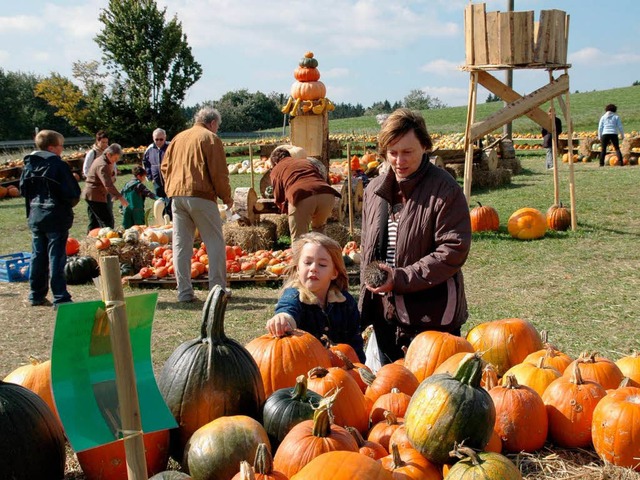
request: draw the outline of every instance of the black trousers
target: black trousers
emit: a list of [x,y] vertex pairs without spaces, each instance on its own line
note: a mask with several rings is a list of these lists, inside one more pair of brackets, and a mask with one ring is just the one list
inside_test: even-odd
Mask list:
[[87,210],[89,219],[88,232],[96,228],[100,228],[109,227],[113,229],[115,224],[112,206],[112,202],[99,202],[87,200]]
[[621,167],[623,164],[623,160],[621,152],[619,146],[619,140],[617,134],[603,134],[601,141],[601,147],[602,147],[600,155],[600,166],[604,166],[607,146],[610,142],[612,144],[616,153],[618,159],[618,163]]

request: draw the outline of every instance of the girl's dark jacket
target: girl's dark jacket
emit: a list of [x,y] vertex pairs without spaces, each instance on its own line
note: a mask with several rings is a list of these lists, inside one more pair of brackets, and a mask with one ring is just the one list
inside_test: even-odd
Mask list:
[[[383,312],[385,319],[397,327],[396,338],[406,337],[411,338],[421,331],[432,330],[455,332],[466,321],[468,314],[461,269],[467,258],[471,243],[471,231],[469,210],[463,191],[454,178],[446,171],[431,164],[424,154],[421,167],[410,177],[397,183],[394,172],[390,169],[385,173],[373,179],[364,192],[361,251],[361,289],[359,303],[363,325],[373,324],[375,312]],[[392,292],[384,296],[374,295],[365,288],[364,270],[369,262],[385,258],[386,247],[376,248],[384,239],[389,212],[388,205],[392,203],[393,192],[399,188],[404,198],[404,205],[399,217],[393,285]]]

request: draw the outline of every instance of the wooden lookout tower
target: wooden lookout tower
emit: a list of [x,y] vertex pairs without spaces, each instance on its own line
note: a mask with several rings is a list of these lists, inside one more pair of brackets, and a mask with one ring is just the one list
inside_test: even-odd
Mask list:
[[[487,12],[484,3],[470,4],[464,10],[466,60],[462,69],[470,73],[468,105],[465,133],[465,156],[464,191],[468,202],[471,194],[473,154],[473,142],[519,117],[525,115],[550,132],[555,139],[555,122],[551,121],[555,113],[554,99],[557,99],[568,127],[569,191],[570,195],[572,231],[576,229],[575,187],[573,157],[573,127],[570,114],[569,81],[567,58],[569,15],[559,10],[541,10],[538,21],[534,21],[534,11],[511,12]],[[548,82],[535,91],[522,96],[489,72],[510,69],[531,69],[548,70]],[[502,109],[477,122],[475,118],[478,83],[507,103]],[[557,154],[557,144],[553,142],[554,204],[560,203]],[[550,115],[539,107],[546,102],[550,102]],[[554,76],[559,70],[560,76]]]

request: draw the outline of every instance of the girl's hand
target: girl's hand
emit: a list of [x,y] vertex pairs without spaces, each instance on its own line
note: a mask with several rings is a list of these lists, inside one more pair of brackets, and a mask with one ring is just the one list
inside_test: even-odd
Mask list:
[[281,337],[287,333],[292,331],[297,327],[295,320],[289,315],[285,313],[279,313],[267,321],[266,328],[270,334],[274,336]]
[[122,207],[126,208],[129,205],[127,200],[123,197],[121,199],[120,197],[120,202],[122,206]]
[[375,294],[383,295],[393,290],[393,269],[388,265],[380,262],[379,266],[381,269],[387,272],[387,278],[386,282],[382,285],[378,287],[373,287],[366,285],[367,290]]

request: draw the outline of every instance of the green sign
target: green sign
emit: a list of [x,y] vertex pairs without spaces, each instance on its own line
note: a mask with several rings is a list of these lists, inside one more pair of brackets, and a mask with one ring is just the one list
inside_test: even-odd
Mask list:
[[[74,451],[82,451],[124,438],[121,428],[110,334],[109,321],[102,301],[62,304],[58,306],[51,358],[52,385],[55,402],[68,439]],[[176,428],[176,422],[161,396],[154,377],[151,356],[151,332],[157,297],[156,293],[126,297],[126,306],[143,433]]]

